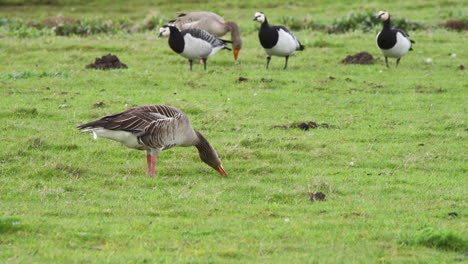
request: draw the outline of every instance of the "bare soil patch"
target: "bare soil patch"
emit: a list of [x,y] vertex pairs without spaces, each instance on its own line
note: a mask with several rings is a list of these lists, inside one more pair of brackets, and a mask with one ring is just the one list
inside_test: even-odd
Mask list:
[[91,68],[105,70],[111,69],[128,68],[126,64],[124,64],[119,60],[117,56],[110,54],[103,56],[100,58],[96,58],[95,62],[86,66],[86,68]]
[[342,63],[347,64],[373,64],[374,60],[373,56],[370,53],[366,52],[361,52],[354,55],[349,55],[341,61]]

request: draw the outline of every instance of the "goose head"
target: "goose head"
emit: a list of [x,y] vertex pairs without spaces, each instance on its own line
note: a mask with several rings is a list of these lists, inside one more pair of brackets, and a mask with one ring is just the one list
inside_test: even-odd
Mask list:
[[212,148],[209,150],[203,151],[199,151],[199,155],[202,161],[207,164],[214,169],[224,176],[227,176],[227,174],[222,166],[220,158],[217,152]]
[[254,21],[258,21],[260,23],[264,23],[266,19],[265,15],[263,14],[265,13],[260,12],[256,12],[254,17],[253,20]]
[[158,38],[159,37],[163,37],[163,36],[165,37],[170,35],[170,27],[172,26],[166,25],[162,26],[159,30]]
[[388,20],[390,16],[388,12],[386,11],[379,11],[377,15],[377,18],[383,21],[384,21]]
[[214,169],[224,176],[228,176],[224,169],[221,163],[220,157],[216,151],[203,136],[197,131],[195,131],[195,132],[197,136],[197,141],[198,141],[195,145],[195,146],[198,150],[200,159]]

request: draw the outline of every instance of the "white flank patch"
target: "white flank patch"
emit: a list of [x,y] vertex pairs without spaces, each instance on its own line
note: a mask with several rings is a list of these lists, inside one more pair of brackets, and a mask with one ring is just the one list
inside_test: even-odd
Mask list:
[[186,34],[184,37],[185,45],[184,49],[181,55],[189,59],[196,59],[207,58],[214,54],[211,54],[213,49],[212,45],[206,41],[202,40],[203,39],[196,38],[189,34]]
[[406,54],[409,50],[411,47],[411,43],[409,39],[405,37],[399,32],[397,32],[397,41],[394,47],[393,47],[389,49],[380,49],[384,56],[388,57],[399,58]]
[[281,56],[283,57],[287,56],[291,56],[299,45],[296,39],[290,34],[282,29],[281,28],[278,32],[279,36],[278,41],[276,45],[270,49],[265,49],[265,52],[269,55]]

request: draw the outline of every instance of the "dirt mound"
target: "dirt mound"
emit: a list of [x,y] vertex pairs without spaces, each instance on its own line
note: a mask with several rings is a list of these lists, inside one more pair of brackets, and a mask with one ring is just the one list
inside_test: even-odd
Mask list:
[[468,23],[463,21],[452,19],[448,20],[445,23],[441,24],[444,27],[448,29],[459,31],[461,31],[468,30]]
[[308,129],[313,129],[321,127],[324,128],[330,128],[330,125],[326,123],[321,123],[321,124],[311,121],[309,122],[304,122],[296,123],[289,125],[274,125],[273,128],[280,128],[284,129],[293,128],[299,128],[305,131],[310,130]]
[[85,67],[87,68],[91,68],[105,70],[109,69],[128,68],[126,64],[121,63],[117,56],[110,54],[109,54],[100,58],[96,58],[95,63],[90,64]]
[[324,201],[326,196],[324,193],[320,192],[314,193],[310,193],[310,192],[308,194],[311,202],[312,201]]
[[347,64],[373,64],[374,60],[373,56],[367,52],[361,52],[354,55],[349,55],[341,61],[342,63]]

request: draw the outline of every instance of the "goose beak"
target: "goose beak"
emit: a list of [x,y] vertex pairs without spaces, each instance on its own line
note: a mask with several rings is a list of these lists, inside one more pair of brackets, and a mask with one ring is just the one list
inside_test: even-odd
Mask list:
[[255,17],[254,16],[253,21],[257,21],[257,17]]
[[220,164],[216,170],[223,176],[227,176],[227,174],[221,164]]
[[238,49],[234,49],[233,52],[235,60],[239,59],[238,58],[238,55],[240,50]]
[[158,37],[162,37],[162,33],[161,31],[158,35]]

